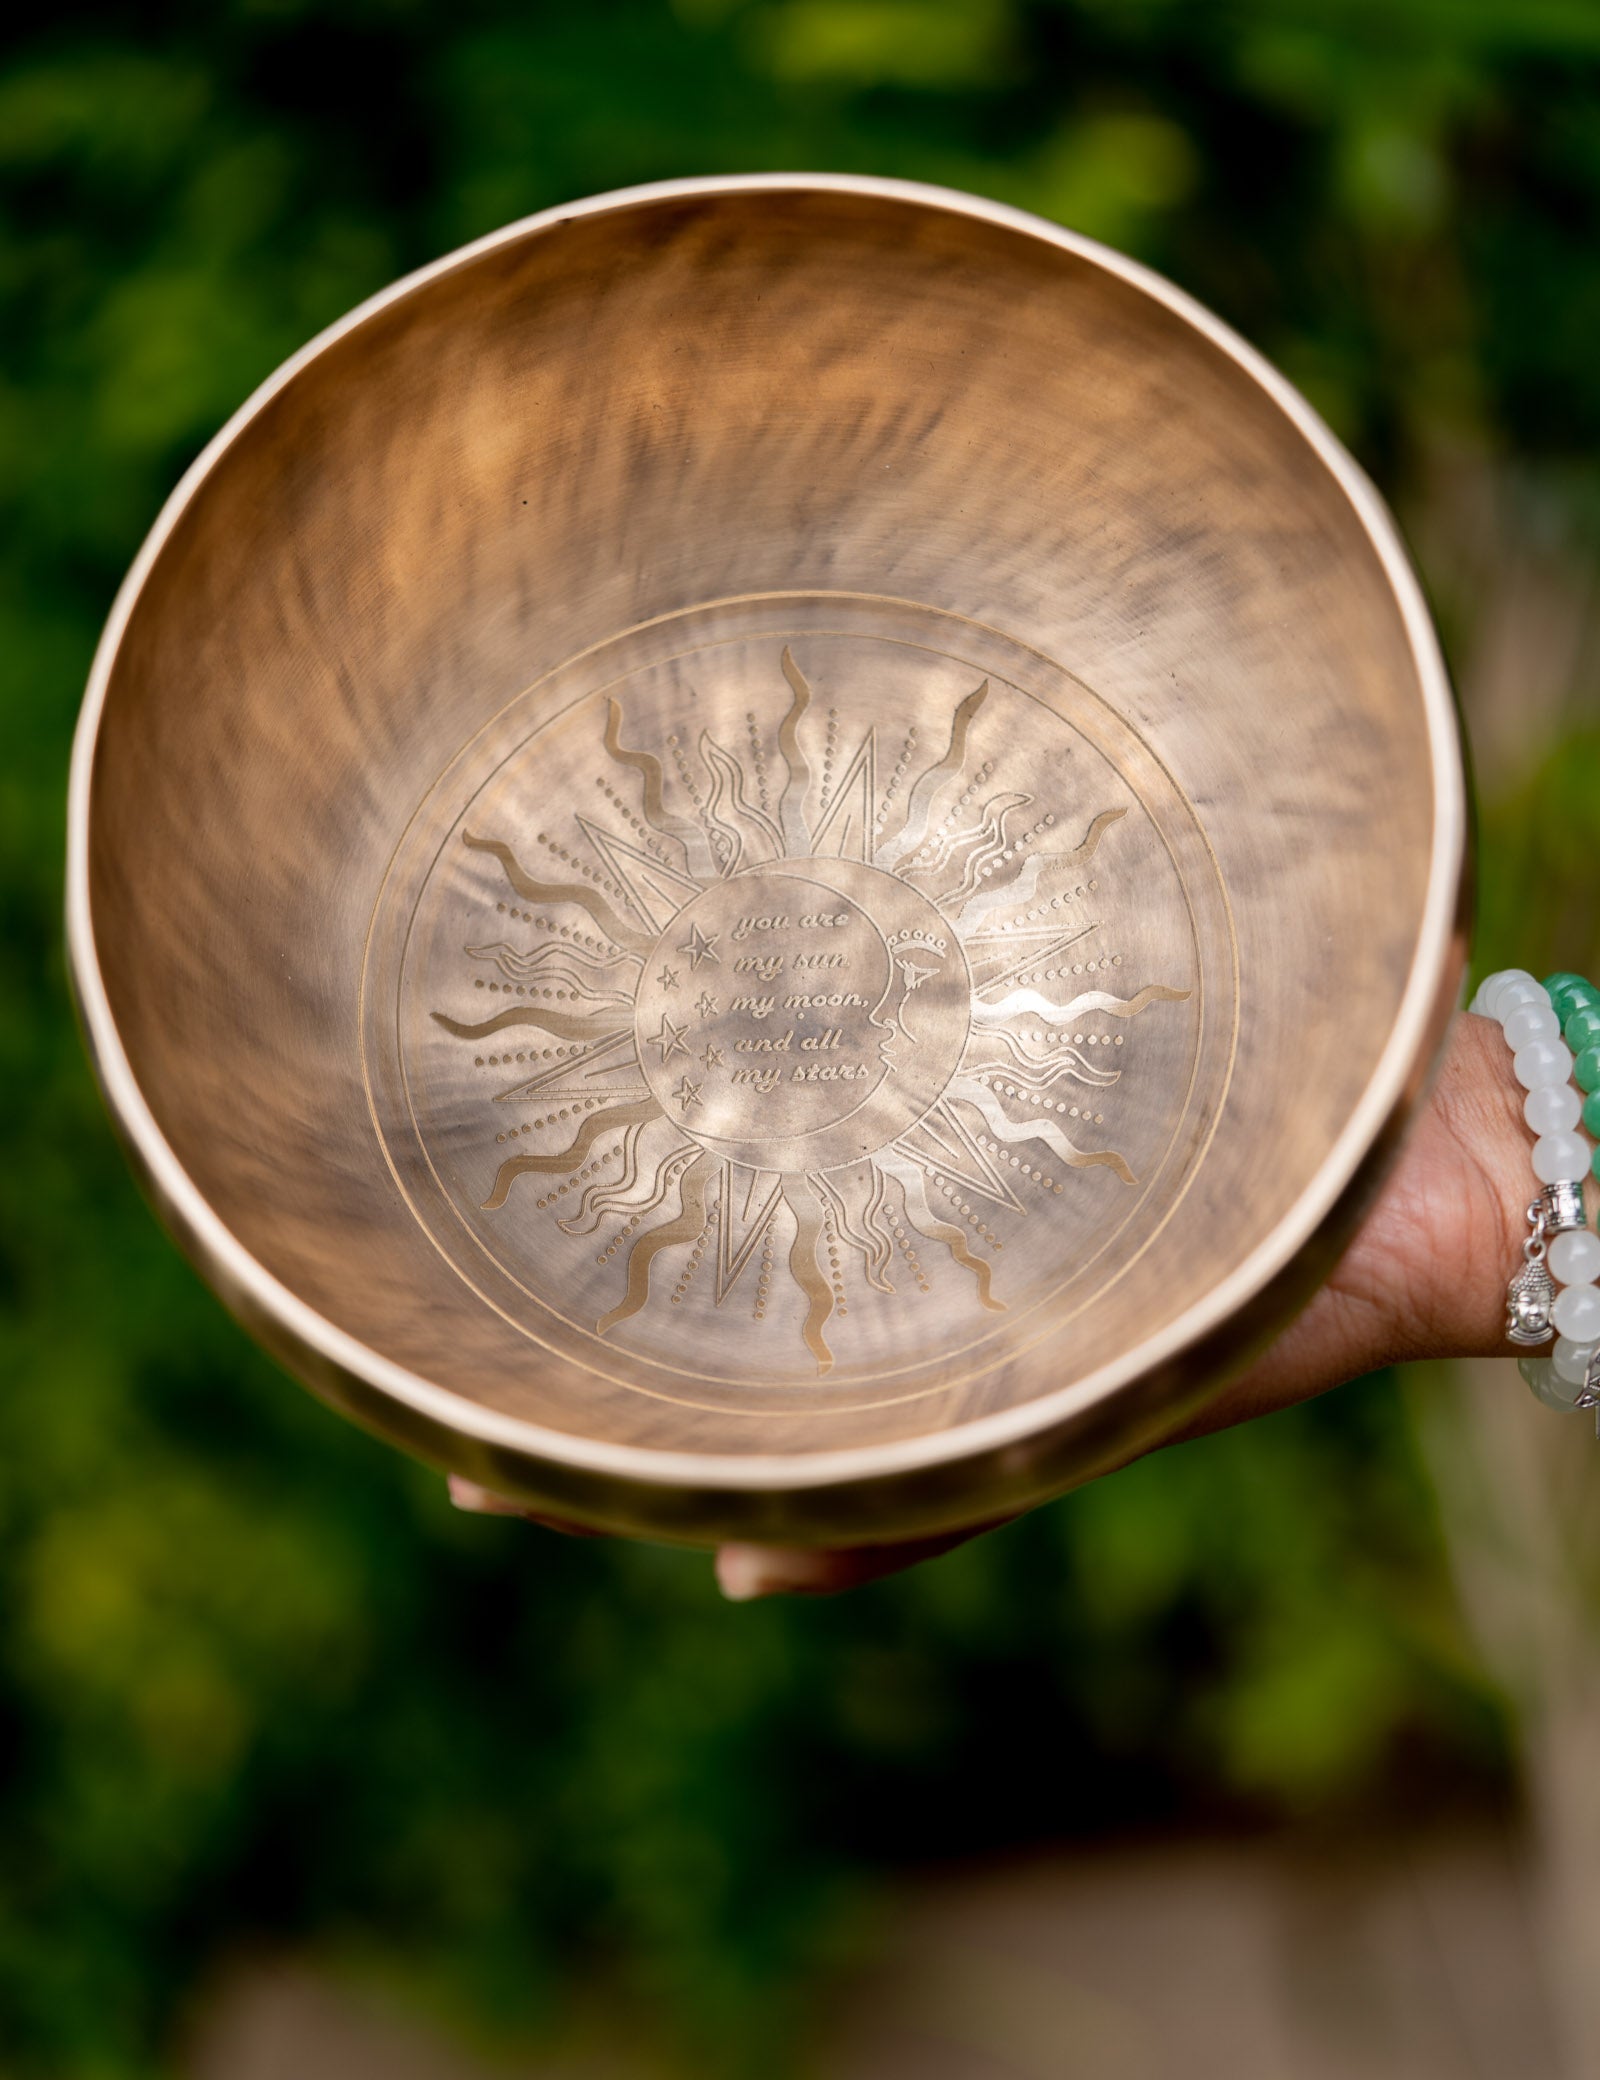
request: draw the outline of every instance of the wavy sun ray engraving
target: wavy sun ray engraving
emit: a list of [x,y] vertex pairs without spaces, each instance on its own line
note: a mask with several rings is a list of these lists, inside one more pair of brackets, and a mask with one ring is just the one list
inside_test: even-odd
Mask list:
[[[1041,799],[1032,789],[1063,786],[1059,772],[1007,773],[1003,731],[985,740],[986,678],[934,720],[849,731],[807,670],[785,645],[739,726],[636,734],[622,700],[608,699],[592,798],[547,808],[545,829],[463,829],[487,915],[461,950],[465,987],[509,999],[475,1020],[434,1008],[433,1021],[499,1075],[479,1207],[502,1219],[541,1214],[615,1270],[614,1302],[593,1321],[602,1338],[654,1307],[716,1311],[748,1302],[755,1321],[782,1318],[826,1374],[847,1321],[885,1295],[935,1292],[935,1267],[947,1263],[942,1303],[1005,1311],[1004,1247],[1040,1197],[1135,1186],[1135,1172],[1104,1131],[1137,1020],[1191,995],[1194,981],[1128,976],[1108,932],[1100,875],[1113,872],[1124,803]],[[787,1277],[799,1299],[782,1309],[773,1286]],[[1071,1178],[1103,1170],[1116,1184]]]

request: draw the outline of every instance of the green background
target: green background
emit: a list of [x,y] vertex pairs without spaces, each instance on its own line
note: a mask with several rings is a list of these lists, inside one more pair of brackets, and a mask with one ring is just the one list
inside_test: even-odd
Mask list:
[[689,2070],[779,2075],[824,1982],[870,1938],[884,1873],[1106,1831],[1291,1824],[1313,1839],[1423,1814],[1515,1809],[1520,1793],[1516,1714],[1471,1648],[1450,1587],[1434,1493],[1403,1394],[1391,1378],[1140,1465],[930,1569],[836,1603],[725,1607],[703,1556],[559,1538],[450,1511],[437,1480],[338,1422],[274,1372],[188,1271],[136,1195],[88,1077],[67,998],[58,922],[68,739],[95,638],[121,574],[181,468],[255,384],[314,331],[396,275],[529,210],[632,180],[725,170],[844,168],[948,182],[1024,205],[1139,254],[1213,306],[1300,383],[1398,506],[1482,740],[1484,959],[1581,967],[1598,952],[1586,891],[1600,826],[1595,646],[1582,636],[1600,518],[1600,8],[1571,0],[629,0],[212,0],[212,5],[67,6],[0,56],[0,1925],[0,2071],[23,2077],[156,2075],[216,1960],[264,1941],[407,1986],[407,1997],[494,2045],[536,2041],[613,1999]]

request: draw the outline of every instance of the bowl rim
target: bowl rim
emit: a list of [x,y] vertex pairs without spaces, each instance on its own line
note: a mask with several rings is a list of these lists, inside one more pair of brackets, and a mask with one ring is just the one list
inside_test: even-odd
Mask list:
[[[1062,1431],[1125,1387],[1211,1342],[1226,1325],[1238,1326],[1241,1351],[1283,1325],[1293,1307],[1282,1282],[1323,1236],[1340,1244],[1372,1185],[1371,1158],[1393,1153],[1457,1000],[1465,917],[1470,815],[1456,704],[1419,583],[1382,496],[1305,398],[1254,348],[1197,300],[1142,263],[1028,211],[935,184],[855,174],[791,172],[685,178],[634,185],[544,209],[479,238],[394,281],[322,330],[267,377],[207,443],[171,491],[119,588],[94,655],[72,747],[67,814],[66,930],[70,975],[88,1045],[108,1106],[158,1207],[230,1305],[279,1349],[398,1403],[413,1418],[396,1441],[444,1460],[453,1438],[537,1467],[559,1468],[582,1489],[594,1475],[638,1493],[789,1494],[892,1483]],[[569,222],[696,197],[727,198],[764,193],[838,193],[965,217],[1040,241],[1105,271],[1182,321],[1248,376],[1296,429],[1344,494],[1380,563],[1400,612],[1426,715],[1435,815],[1421,925],[1397,1018],[1360,1099],[1300,1195],[1261,1243],[1214,1288],[1163,1329],[1069,1386],[945,1429],[881,1442],[794,1453],[721,1453],[609,1443],[491,1410],[402,1366],[330,1321],[267,1270],[223,1221],[163,1136],[123,1047],[98,963],[89,884],[92,785],[101,719],[123,638],[145,583],[181,518],[218,462],[271,401],[326,351],[420,289],[492,253]],[[368,1405],[351,1413],[381,1431],[387,1427]]]

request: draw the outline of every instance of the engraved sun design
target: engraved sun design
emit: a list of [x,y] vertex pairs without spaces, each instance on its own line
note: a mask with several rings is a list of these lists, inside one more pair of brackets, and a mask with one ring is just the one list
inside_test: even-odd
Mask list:
[[[548,1215],[568,1237],[592,1237],[598,1265],[616,1267],[616,1301],[593,1325],[602,1337],[652,1305],[722,1310],[742,1284],[756,1321],[775,1311],[774,1279],[790,1277],[806,1305],[800,1333],[821,1374],[832,1369],[839,1324],[877,1294],[930,1290],[940,1251],[980,1308],[1003,1312],[1005,1228],[1027,1216],[1023,1190],[1060,1197],[1075,1171],[1104,1167],[1129,1188],[1135,1174],[1101,1131],[1134,1020],[1191,989],[1153,980],[1124,995],[1120,953],[1106,947],[1096,856],[1124,806],[1065,821],[1032,794],[1000,787],[979,740],[989,680],[974,686],[926,745],[914,726],[888,751],[870,726],[851,749],[786,646],[767,722],[750,711],[745,745],[669,732],[659,750],[626,741],[623,706],[610,700],[594,814],[573,811],[583,850],[538,831],[463,829],[460,843],[496,862],[493,920],[462,949],[478,988],[517,999],[481,1021],[431,1014],[485,1068],[541,1064],[493,1093],[496,1148],[480,1205],[490,1216]],[[551,881],[532,869],[536,846],[558,855],[568,874]],[[542,1047],[517,1049],[521,1028],[536,1028]],[[661,1259],[677,1251],[671,1291]]]

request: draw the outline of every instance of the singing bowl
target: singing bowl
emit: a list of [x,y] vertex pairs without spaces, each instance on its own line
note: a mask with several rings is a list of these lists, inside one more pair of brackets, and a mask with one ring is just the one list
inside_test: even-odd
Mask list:
[[1141,266],[1042,221],[961,195],[876,180],[787,177],[674,183],[597,198],[511,227],[400,282],[334,326],[266,382],[187,473],[134,564],[94,662],[71,779],[69,918],[74,979],[103,1087],[149,1190],[200,1268],[253,1331],[328,1401],[402,1446],[562,1519],[676,1540],[874,1541],[984,1521],[1072,1485],[1172,1431],[1301,1306],[1350,1234],[1423,1091],[1460,981],[1466,813],[1455,712],[1418,589],[1376,494],[1301,398],[1219,321]]

